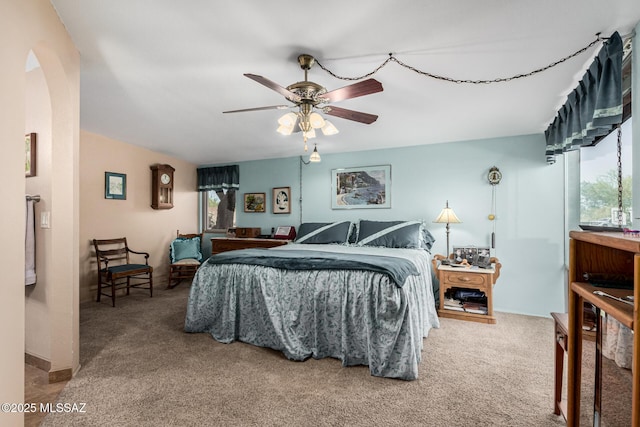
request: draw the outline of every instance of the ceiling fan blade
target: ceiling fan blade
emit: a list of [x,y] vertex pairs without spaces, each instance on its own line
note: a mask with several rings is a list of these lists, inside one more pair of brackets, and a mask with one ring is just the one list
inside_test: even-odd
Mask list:
[[370,124],[376,121],[378,117],[377,115],[341,108],[339,107],[330,106],[323,109],[325,114],[341,118],[358,122],[366,124]]
[[294,93],[274,82],[266,78],[259,75],[251,74],[245,74],[245,76],[273,90],[279,93],[286,98],[291,101],[295,103],[299,102],[303,99],[300,96]]
[[266,110],[279,109],[277,110],[287,109],[291,108],[291,106],[283,105],[276,105],[274,106],[269,106],[252,108],[235,110],[225,111],[222,112],[225,113],[233,113],[244,112],[257,111]]
[[374,79],[369,79],[331,91],[321,95],[321,98],[327,99],[330,102],[335,102],[358,97],[383,91],[383,88],[381,83]]

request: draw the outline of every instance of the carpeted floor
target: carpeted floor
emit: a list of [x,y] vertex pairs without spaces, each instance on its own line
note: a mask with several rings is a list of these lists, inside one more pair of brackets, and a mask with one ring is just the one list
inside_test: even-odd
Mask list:
[[372,377],[366,366],[343,368],[338,360],[329,359],[292,362],[278,352],[241,343],[223,344],[214,341],[209,334],[187,334],[182,330],[188,293],[187,284],[171,290],[158,290],[152,298],[140,291],[118,299],[116,309],[105,303],[89,303],[81,305],[81,369],[61,393],[59,403],[86,404],[84,413],[53,413],[46,416],[42,426],[197,426],[309,426],[564,426],[564,419],[553,414],[553,323],[551,319],[501,313],[497,313],[498,324],[490,325],[447,319],[425,339],[419,379],[411,382]]

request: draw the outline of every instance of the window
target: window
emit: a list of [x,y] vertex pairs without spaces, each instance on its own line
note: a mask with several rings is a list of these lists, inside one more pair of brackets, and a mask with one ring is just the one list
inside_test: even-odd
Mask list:
[[[632,228],[632,139],[631,106],[632,102],[631,97],[632,86],[631,81],[631,39],[625,41],[622,68],[623,114],[621,129],[621,148],[620,165],[618,163],[617,130],[596,142],[594,146],[580,148],[580,223],[592,225]],[[622,173],[621,186],[622,215],[619,215],[619,202],[618,173],[619,165]]]
[[236,217],[235,207],[236,205],[236,190],[227,190],[226,192],[220,191],[205,191],[201,192],[202,196],[202,205],[203,209],[202,216],[204,220],[204,232],[226,232],[228,228],[235,227]]
[[622,201],[623,213],[621,217],[622,223],[618,223],[618,166],[617,143],[617,131],[613,132],[601,140],[596,146],[580,148],[580,223],[592,225],[621,227],[631,227],[632,211],[632,169],[631,158],[632,143],[631,139],[632,131],[631,120],[626,120],[622,125],[621,151],[622,181]]

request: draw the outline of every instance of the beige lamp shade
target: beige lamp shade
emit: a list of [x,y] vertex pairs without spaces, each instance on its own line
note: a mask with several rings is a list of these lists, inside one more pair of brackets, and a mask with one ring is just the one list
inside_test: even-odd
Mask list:
[[453,210],[453,209],[448,207],[448,201],[447,203],[447,207],[443,208],[443,209],[439,215],[433,222],[436,223],[462,223],[462,221],[458,218]]
[[437,218],[432,222],[437,223],[442,223],[446,224],[446,242],[447,258],[449,253],[449,247],[450,247],[449,243],[450,223],[461,223],[462,221],[458,218],[453,210],[448,205],[448,201],[447,199],[445,208],[441,212]]

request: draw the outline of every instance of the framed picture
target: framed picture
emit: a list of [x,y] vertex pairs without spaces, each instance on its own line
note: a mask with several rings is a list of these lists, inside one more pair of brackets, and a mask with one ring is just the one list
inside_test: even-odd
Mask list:
[[381,166],[375,166],[337,169],[332,169],[331,209],[375,208],[391,208],[390,192],[391,188],[391,165],[383,165]]
[[244,212],[250,212],[265,213],[265,205],[266,193],[244,193]]
[[477,247],[473,247],[467,246],[463,247],[453,246],[453,257],[452,264],[467,264],[472,265],[475,261],[477,257],[478,251]]
[[126,200],[126,174],[107,172],[105,172],[105,199],[113,199]]
[[36,145],[36,133],[30,133],[25,135],[25,177],[31,177],[36,176],[36,160],[37,156]]
[[487,268],[491,267],[490,256],[490,247],[477,247],[477,256],[473,264],[478,266],[482,268]]
[[291,197],[291,191],[290,187],[278,187],[272,189],[272,194],[273,214],[291,214],[291,207],[290,203]]

